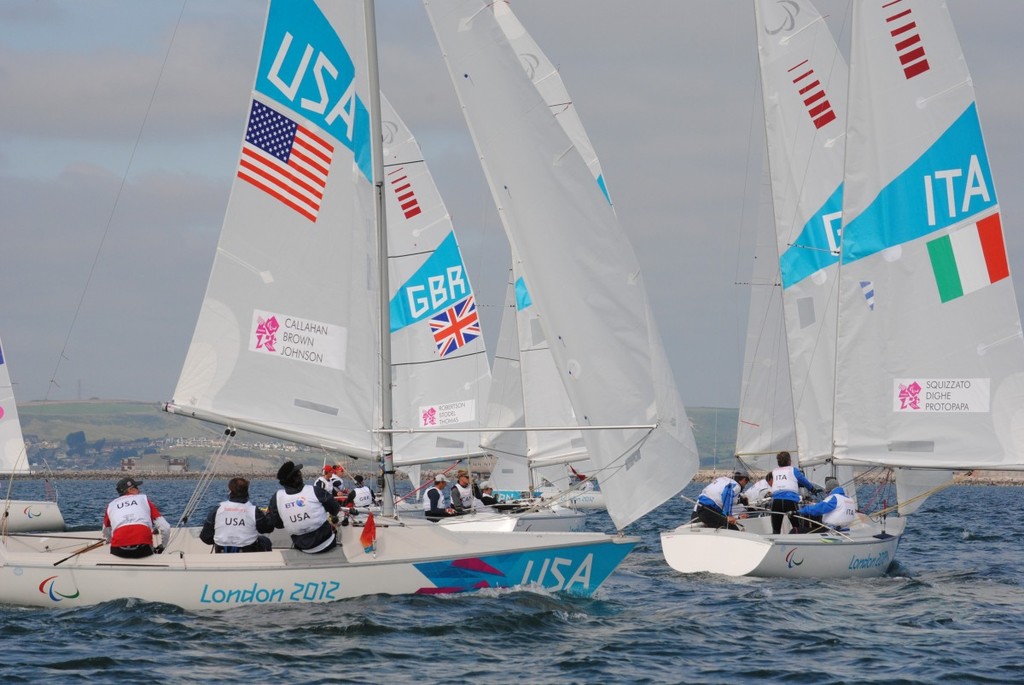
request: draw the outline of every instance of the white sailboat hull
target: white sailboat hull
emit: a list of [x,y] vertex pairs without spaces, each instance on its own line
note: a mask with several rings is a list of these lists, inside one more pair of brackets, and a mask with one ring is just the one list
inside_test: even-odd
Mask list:
[[47,531],[61,531],[65,530],[66,525],[57,502],[42,500],[11,500],[4,503],[6,516],[3,526],[6,531],[13,533]]
[[772,535],[769,516],[743,521],[744,531],[707,528],[698,523],[688,523],[661,534],[662,552],[668,564],[680,573],[713,573],[731,576],[802,578],[864,578],[882,576],[893,562],[906,520],[894,517],[887,520],[884,529],[863,516],[845,533]]
[[85,606],[125,598],[172,604],[191,610],[221,609],[250,604],[319,603],[375,594],[444,594],[490,588],[533,586],[580,596],[590,596],[640,540],[593,533],[455,533],[425,521],[377,522],[376,552],[365,552],[359,540],[362,527],[341,527],[342,548],[313,556],[287,548],[279,530],[272,538],[283,547],[266,553],[216,554],[198,539],[198,528],[178,532],[165,553],[144,559],[126,560],[111,555],[105,545],[74,555],[99,541],[99,534],[73,533],[42,536],[13,536],[0,546],[0,603],[47,607]]
[[458,532],[584,532],[586,523],[586,513],[558,507],[553,509],[549,507],[538,511],[519,513],[476,512],[437,520],[436,525]]

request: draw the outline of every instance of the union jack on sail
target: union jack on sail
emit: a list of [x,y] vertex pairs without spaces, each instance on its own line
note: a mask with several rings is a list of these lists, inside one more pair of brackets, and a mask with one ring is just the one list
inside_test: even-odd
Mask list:
[[430,325],[440,357],[445,357],[481,335],[481,331],[474,296],[470,296],[452,306],[445,309],[437,315],[431,318]]

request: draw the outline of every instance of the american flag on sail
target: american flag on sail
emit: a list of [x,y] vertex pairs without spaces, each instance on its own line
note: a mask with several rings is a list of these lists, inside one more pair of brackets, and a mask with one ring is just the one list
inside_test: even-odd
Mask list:
[[481,335],[481,331],[474,296],[470,296],[452,306],[447,308],[430,320],[430,325],[440,356],[445,357]]
[[328,176],[334,148],[324,139],[263,103],[253,100],[237,175],[312,221],[316,222]]

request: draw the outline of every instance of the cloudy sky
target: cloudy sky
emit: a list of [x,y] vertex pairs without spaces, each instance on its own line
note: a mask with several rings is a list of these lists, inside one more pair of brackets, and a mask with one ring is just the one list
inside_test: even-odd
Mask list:
[[[3,0],[0,4],[0,230],[2,241],[0,332],[19,401],[90,398],[169,401],[190,340],[209,272],[237,159],[266,7],[255,0]],[[682,398],[687,405],[733,407],[738,403],[746,311],[750,207],[759,183],[760,150],[749,144],[758,121],[753,10],[747,0],[513,0],[513,9],[561,72],[603,164],[613,200],[640,258]],[[382,86],[419,141],[453,217],[479,299],[489,349],[497,336],[497,309],[504,295],[507,249],[425,13],[417,0],[386,0],[378,5]],[[1021,127],[1024,4],[1017,0],[949,1],[975,85],[1019,291],[1024,283],[1024,180]],[[846,24],[847,2],[824,0],[817,3],[838,35]]]

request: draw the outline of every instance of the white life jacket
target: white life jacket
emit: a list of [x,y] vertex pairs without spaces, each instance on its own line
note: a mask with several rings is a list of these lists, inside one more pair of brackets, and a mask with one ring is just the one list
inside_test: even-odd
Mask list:
[[341,491],[343,484],[343,480],[333,477],[329,479],[323,476],[319,476],[314,482],[314,485],[320,487],[333,496]]
[[842,527],[847,525],[855,520],[856,516],[856,506],[853,499],[843,494],[833,493],[829,496],[836,499],[836,508],[822,516],[822,522],[826,525],[833,528]]
[[259,535],[256,527],[256,506],[250,502],[243,503],[228,501],[223,501],[220,505],[215,516],[214,543],[222,547],[243,547],[254,543]]
[[430,491],[437,491],[439,495],[436,509],[445,509],[445,494],[443,488],[439,487],[436,485],[427,490],[423,498],[423,507],[425,511],[432,509],[429,495]]
[[[462,509],[474,509],[474,497],[472,487],[471,485],[463,486],[457,482],[453,487],[453,495],[456,490],[458,491]],[[456,499],[452,496],[453,506]]]
[[702,490],[701,495],[713,501],[720,511],[725,511],[724,492],[729,485],[734,485],[732,501],[734,505],[738,498],[739,490],[738,483],[731,478],[722,476],[717,478]]
[[130,525],[143,525],[148,529],[152,528],[153,522],[151,516],[151,510],[148,498],[145,494],[140,493],[133,495],[124,495],[110,502],[106,508],[112,531],[116,531],[120,527]]
[[768,483],[766,479],[761,479],[744,492],[750,505],[760,504],[765,500],[770,498],[772,491],[772,486]]
[[373,495],[371,489],[366,485],[354,487],[354,497],[353,504],[357,507],[370,507],[373,503]]
[[316,497],[313,486],[306,484],[299,493],[289,494],[283,489],[277,491],[277,501],[278,513],[284,525],[284,529],[291,535],[300,535],[311,532],[321,527],[327,520],[327,513],[323,505]]
[[796,467],[790,466],[780,467],[773,470],[773,474],[772,491],[773,495],[782,492],[787,492],[799,494],[799,483],[794,472]]

